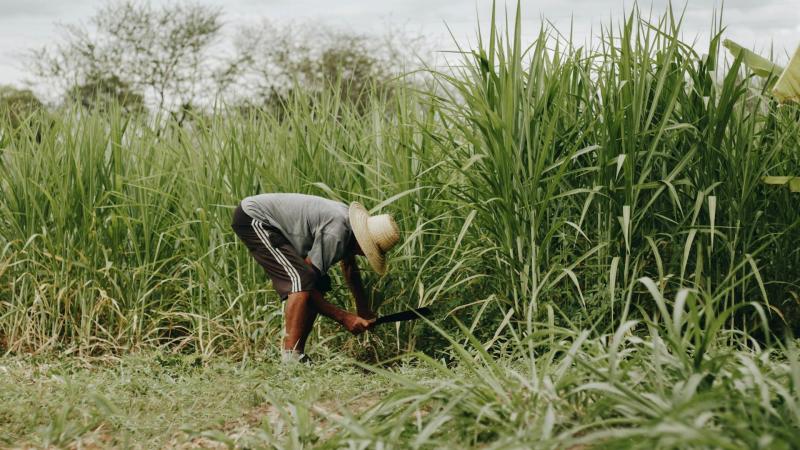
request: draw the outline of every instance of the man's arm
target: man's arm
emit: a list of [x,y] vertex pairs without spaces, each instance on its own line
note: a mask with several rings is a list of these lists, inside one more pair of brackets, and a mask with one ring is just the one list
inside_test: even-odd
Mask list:
[[357,309],[358,316],[367,319],[374,319],[376,316],[372,310],[365,292],[359,270],[354,256],[350,255],[341,261],[341,265],[345,281],[355,300]]
[[[375,320],[375,316],[367,306],[367,311],[363,311],[362,304],[357,300],[357,304],[358,314],[353,314],[339,308],[325,300],[323,294],[316,290],[312,290],[308,297],[318,312],[323,315],[339,323],[354,334],[358,334],[368,329]],[[310,259],[306,256],[305,261],[310,267],[314,267]],[[363,286],[361,289],[362,294],[361,298],[365,300],[366,296],[363,293]],[[357,273],[358,269],[353,259],[352,263]],[[345,276],[349,287],[350,283],[347,273]],[[359,286],[361,284],[360,275],[357,274]],[[363,315],[367,312],[371,313],[368,315]]]
[[317,312],[341,324],[349,331],[354,334],[359,334],[371,328],[376,319],[366,319],[345,311],[326,301],[323,295],[318,291],[314,290],[309,292],[305,291],[297,294],[301,294],[310,301]]

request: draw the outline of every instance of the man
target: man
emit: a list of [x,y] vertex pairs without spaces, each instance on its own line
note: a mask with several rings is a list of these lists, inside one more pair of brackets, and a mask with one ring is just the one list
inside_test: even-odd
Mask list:
[[[309,361],[304,353],[306,341],[317,315],[321,314],[338,322],[353,334],[359,334],[367,330],[374,324],[375,316],[370,307],[355,259],[355,255],[365,256],[373,269],[381,275],[386,271],[386,253],[399,241],[399,229],[390,215],[371,216],[358,201],[350,205],[311,195],[274,193],[246,197],[233,214],[232,228],[271,278],[274,288],[285,302],[285,335],[282,360],[287,361]],[[344,278],[356,302],[357,314],[347,312],[326,301],[324,295],[330,288],[330,280],[326,272],[337,262],[341,262]]]

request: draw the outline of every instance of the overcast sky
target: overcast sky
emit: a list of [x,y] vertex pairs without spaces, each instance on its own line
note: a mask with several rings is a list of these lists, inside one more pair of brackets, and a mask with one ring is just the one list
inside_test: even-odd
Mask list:
[[[445,23],[462,43],[474,38],[478,15],[484,24],[491,10],[492,0],[201,0],[199,2],[222,7],[227,30],[231,32],[240,24],[257,23],[262,17],[277,21],[319,21],[338,27],[364,33],[379,33],[388,26],[405,28],[409,33],[424,35],[430,47],[445,50],[451,43]],[[0,0],[0,84],[23,84],[28,77],[19,55],[29,49],[53,43],[58,38],[57,23],[74,23],[85,21],[104,0]],[[800,0],[729,0],[724,3],[724,17],[728,30],[727,37],[756,50],[767,51],[772,43],[785,61],[785,54],[794,50],[800,42]],[[572,18],[575,36],[583,41],[611,18],[618,20],[629,3],[616,0],[522,0],[525,36],[534,36],[543,17],[568,30]],[[684,32],[686,38],[706,42],[713,10],[722,4],[719,0],[690,0],[687,5]],[[638,2],[643,10],[652,7],[655,12],[662,12],[668,3],[664,0]],[[683,8],[684,2],[674,1],[676,8]],[[152,0],[157,5],[165,0]],[[503,0],[498,0],[498,5],[504,5]]]

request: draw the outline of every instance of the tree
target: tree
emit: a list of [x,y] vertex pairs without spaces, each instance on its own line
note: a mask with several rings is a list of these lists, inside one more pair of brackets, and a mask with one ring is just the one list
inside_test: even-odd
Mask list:
[[[61,44],[40,49],[32,53],[30,60],[34,73],[48,81],[60,84],[69,97],[102,95],[108,97],[117,97],[124,92],[123,99],[136,102],[138,95],[159,110],[180,110],[182,105],[212,100],[215,95],[236,77],[238,61],[212,57],[212,50],[219,37],[221,26],[221,13],[218,9],[194,3],[178,2],[157,7],[136,0],[124,0],[110,3],[99,9],[89,22],[91,27],[72,25],[63,27],[64,36]],[[91,98],[81,103],[95,104]]]
[[7,118],[11,127],[16,128],[25,121],[32,115],[43,108],[43,104],[30,89],[19,89],[12,86],[0,86],[0,120]]
[[381,37],[352,33],[314,24],[293,24],[278,26],[266,20],[256,27],[248,27],[241,29],[235,42],[239,55],[241,77],[231,87],[239,91],[242,103],[274,106],[283,102],[290,91],[295,88],[302,88],[317,92],[337,85],[343,98],[357,104],[363,101],[366,90],[374,88],[386,92],[391,90],[392,80],[404,70],[420,46],[420,38],[413,38],[404,33],[394,30]]
[[71,102],[80,104],[85,107],[91,109],[105,110],[111,105],[118,105],[125,113],[139,113],[145,111],[145,104],[144,97],[139,93],[133,91],[128,84],[114,75],[107,76],[88,80],[83,84],[74,86],[68,91],[66,96]]

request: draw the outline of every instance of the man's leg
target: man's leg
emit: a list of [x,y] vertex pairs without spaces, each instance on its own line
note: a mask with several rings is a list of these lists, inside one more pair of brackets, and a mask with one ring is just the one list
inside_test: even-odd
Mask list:
[[289,295],[286,301],[284,309],[286,334],[284,341],[284,350],[292,350],[298,353],[304,353],[306,341],[312,330],[314,322],[317,316],[317,312],[311,300],[311,292],[307,291],[300,291]]
[[307,340],[313,330],[313,326],[318,315],[316,310],[311,304],[311,314],[307,315],[307,317],[302,329],[300,339],[298,342],[299,347],[304,354],[305,348]]

